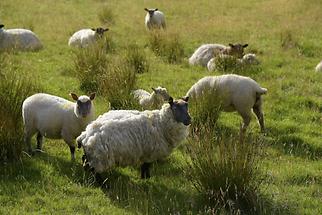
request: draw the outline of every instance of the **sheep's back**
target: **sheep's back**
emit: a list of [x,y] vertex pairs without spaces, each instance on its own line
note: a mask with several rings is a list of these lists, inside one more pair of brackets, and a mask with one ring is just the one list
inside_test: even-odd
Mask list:
[[197,48],[193,54],[189,59],[189,63],[192,65],[200,65],[206,67],[211,58],[213,58],[217,53],[221,53],[219,52],[227,47],[226,46],[219,44],[206,44],[202,45],[198,48]]

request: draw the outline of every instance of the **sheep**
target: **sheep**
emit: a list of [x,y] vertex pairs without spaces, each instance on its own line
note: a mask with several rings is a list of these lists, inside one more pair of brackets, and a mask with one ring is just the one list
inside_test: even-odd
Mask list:
[[95,99],[95,93],[93,93],[89,96],[83,95],[78,97],[76,94],[72,93],[70,95],[76,102],[74,103],[59,97],[43,93],[39,93],[31,96],[24,100],[22,107],[22,112],[24,127],[24,140],[28,148],[29,153],[33,154],[31,146],[31,139],[34,134],[37,133],[37,149],[41,150],[42,147],[43,137],[54,139],[63,139],[70,148],[71,155],[71,159],[75,161],[75,150],[74,141],[76,137],[80,135],[80,134],[93,119],[94,115],[94,109],[92,101]]
[[189,59],[189,64],[192,65],[200,65],[204,67],[206,67],[210,59],[220,54],[223,54],[235,56],[235,57],[240,58],[243,56],[244,49],[249,45],[247,44],[243,44],[245,45],[239,44],[233,44],[229,43],[229,44],[230,45],[226,46],[219,44],[205,44],[200,46],[193,54]]
[[110,111],[100,116],[90,124],[86,128],[76,140],[79,148],[83,147],[84,153],[83,160],[85,169],[91,169],[96,175],[98,180],[100,180],[100,173],[111,170],[114,167],[119,166],[123,167],[132,165],[141,164],[141,179],[150,178],[150,173],[149,168],[151,163],[159,159],[167,157],[172,151],[176,147],[188,136],[188,129],[191,122],[191,118],[188,112],[188,97],[174,101],[171,96],[168,103],[163,105],[161,109],[152,111],[148,110],[143,111],[131,110],[116,110]]
[[322,72],[322,61],[316,66],[315,71],[318,72]]
[[36,51],[42,49],[42,44],[39,39],[35,33],[29,30],[25,29],[4,29],[4,25],[0,23],[0,51],[10,50],[27,51]]
[[105,32],[109,30],[108,28],[103,29],[105,28],[98,27],[100,28],[84,29],[80,30],[76,32],[71,36],[69,40],[68,45],[72,47],[84,48],[94,43],[98,39],[103,37],[104,33]]
[[259,64],[259,60],[257,59],[256,55],[252,53],[248,53],[243,56],[242,59],[237,59],[230,55],[222,54],[219,55],[209,60],[208,64],[207,62],[207,67],[208,71],[213,71],[217,69],[218,69],[218,65],[216,65],[216,61],[218,64],[218,59],[219,57],[221,61],[222,59],[224,64],[226,61],[231,62],[230,60],[231,60],[236,63],[237,66],[252,65],[254,65]]
[[219,105],[221,110],[225,112],[231,112],[236,111],[240,114],[243,119],[243,123],[241,128],[241,132],[244,133],[251,120],[251,110],[252,108],[257,118],[261,129],[261,133],[265,131],[264,120],[264,116],[262,110],[262,100],[261,95],[266,94],[267,90],[266,88],[262,88],[259,84],[252,79],[248,77],[231,74],[216,76],[207,76],[201,79],[194,84],[188,91],[185,95],[190,97],[192,101],[197,101],[203,98],[207,95],[210,95],[210,99],[218,99],[216,101]]
[[167,91],[167,89],[159,86],[160,87],[154,88],[152,88],[153,92],[151,94],[148,92],[142,89],[139,89],[132,92],[133,95],[136,100],[138,100],[139,104],[143,107],[144,110],[159,109],[161,108],[164,102],[164,101],[168,101],[170,97]]
[[165,18],[163,12],[159,11],[158,8],[154,9],[152,9],[144,8],[145,11],[147,11],[147,13],[145,17],[145,25],[148,30],[157,29],[163,28],[164,30],[166,27]]

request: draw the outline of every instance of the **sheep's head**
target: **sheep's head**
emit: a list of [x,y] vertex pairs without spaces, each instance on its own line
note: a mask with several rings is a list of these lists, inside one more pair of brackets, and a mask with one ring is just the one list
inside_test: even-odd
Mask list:
[[229,46],[225,49],[223,50],[223,54],[226,54],[234,56],[238,58],[242,58],[244,54],[244,48],[245,48],[249,45],[247,44],[233,44],[229,43]]
[[4,26],[4,24],[0,24],[0,28],[1,30]]
[[107,31],[110,29],[106,28],[105,29],[100,27],[98,28],[92,28],[91,30],[95,31],[95,34],[100,37],[101,37],[105,34],[103,33]]
[[144,8],[144,10],[148,12],[150,17],[151,18],[154,14],[155,11],[158,11],[158,8],[154,9],[152,9]]
[[152,86],[152,89],[156,95],[160,95],[163,99],[164,100],[166,101],[169,100],[170,97],[166,88],[165,88],[158,86],[157,88],[153,88]]
[[85,118],[90,115],[91,115],[92,111],[92,100],[94,100],[96,94],[94,93],[93,93],[89,96],[83,95],[78,97],[75,93],[70,93],[71,97],[76,101],[76,104],[74,110],[75,115],[80,118]]
[[172,97],[169,98],[169,102],[175,121],[182,123],[187,126],[191,124],[191,118],[188,111],[188,101],[189,97],[185,97],[181,99],[177,100],[174,101]]

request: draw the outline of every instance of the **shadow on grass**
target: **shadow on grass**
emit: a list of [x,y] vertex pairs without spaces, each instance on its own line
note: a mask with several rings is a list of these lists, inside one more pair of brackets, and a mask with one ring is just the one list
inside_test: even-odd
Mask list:
[[312,144],[306,142],[303,138],[298,135],[296,131],[292,132],[285,130],[271,127],[267,129],[266,139],[272,147],[284,153],[285,154],[297,156],[314,160],[321,158],[322,158],[322,147],[316,147]]

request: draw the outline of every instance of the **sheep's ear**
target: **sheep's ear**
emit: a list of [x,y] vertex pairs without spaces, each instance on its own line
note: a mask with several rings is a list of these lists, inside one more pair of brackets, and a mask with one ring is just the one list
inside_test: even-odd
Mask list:
[[158,11],[158,8],[157,8],[153,11]]
[[243,48],[245,48],[249,45],[247,44],[245,44],[244,43]]
[[173,103],[173,99],[170,95],[168,102],[171,106],[172,106],[174,102]]
[[70,93],[70,95],[73,99],[73,100],[77,101],[78,100],[78,96],[74,93]]
[[105,32],[109,30],[109,28],[105,28],[104,31]]
[[143,9],[148,12],[150,11],[146,8]]
[[90,97],[90,100],[94,100],[94,99],[96,95],[95,91],[94,93],[91,93],[89,97]]
[[155,92],[156,92],[156,89],[152,87],[151,89]]
[[229,44],[230,47],[234,47],[234,45],[230,43]]
[[0,24],[0,29],[4,27],[4,24]]
[[189,98],[189,96],[186,96],[182,98],[185,102],[188,102]]
[[95,28],[91,28],[91,30],[96,31],[98,29]]

